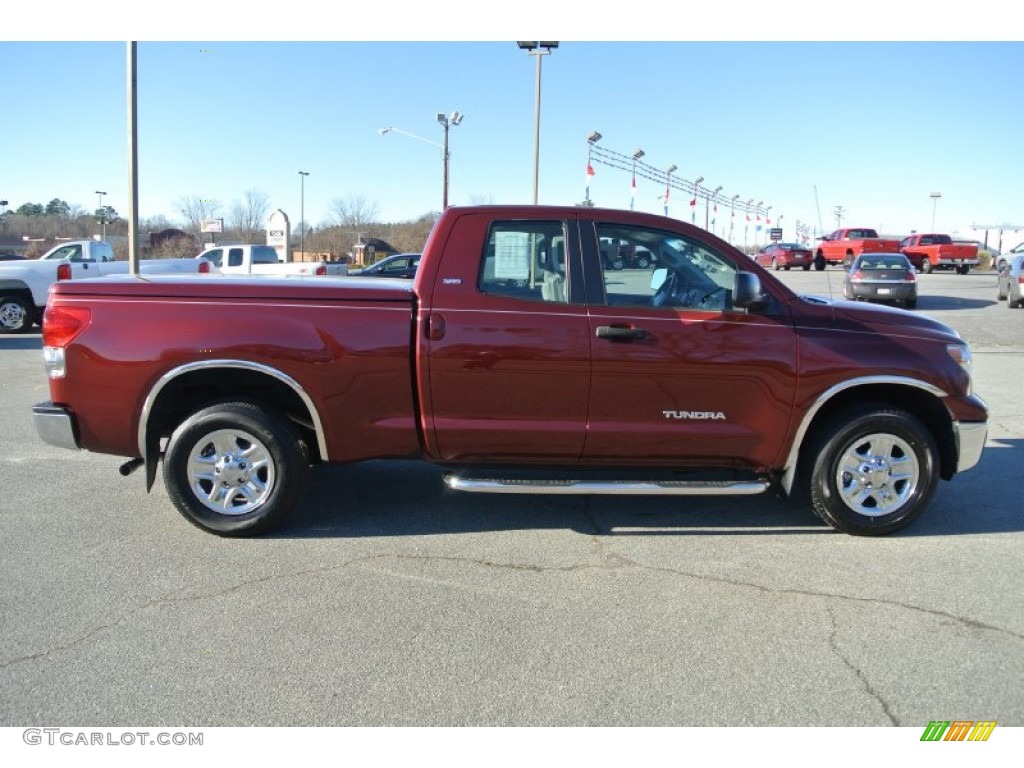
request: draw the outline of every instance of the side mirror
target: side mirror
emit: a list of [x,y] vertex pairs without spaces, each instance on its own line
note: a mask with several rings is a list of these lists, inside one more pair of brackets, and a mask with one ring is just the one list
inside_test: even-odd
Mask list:
[[749,309],[759,309],[768,305],[768,297],[763,291],[759,277],[755,274],[741,271],[735,274],[732,302],[733,307]]

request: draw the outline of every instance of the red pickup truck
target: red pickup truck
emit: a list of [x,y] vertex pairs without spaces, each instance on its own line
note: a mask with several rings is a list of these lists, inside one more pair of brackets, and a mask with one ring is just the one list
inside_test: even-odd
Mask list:
[[972,267],[977,267],[979,262],[977,245],[967,244],[954,244],[951,237],[945,234],[913,234],[903,239],[900,244],[901,250],[916,269],[925,273],[929,273],[937,269],[955,269],[958,274],[968,274]]
[[[47,443],[126,457],[123,475],[143,465],[150,488],[161,463],[169,497],[189,522],[220,535],[250,535],[280,524],[301,496],[303,475],[312,464],[417,457],[445,466],[450,489],[502,493],[736,494],[804,492],[814,513],[834,527],[853,534],[876,535],[897,530],[922,513],[939,483],[979,461],[987,433],[987,406],[972,393],[970,348],[951,328],[930,318],[893,309],[799,296],[726,242],[687,223],[645,213],[580,207],[485,206],[447,209],[435,224],[414,279],[150,277],[57,283],[44,318],[43,343],[51,400],[34,406],[35,427]],[[602,259],[600,242],[610,239],[631,243],[657,260],[646,269],[616,270]]]
[[835,231],[821,238],[815,256],[815,267],[819,270],[825,269],[828,264],[840,264],[846,268],[850,267],[855,257],[867,253],[900,253],[900,241],[894,239],[880,238],[876,230],[868,228],[843,228]]

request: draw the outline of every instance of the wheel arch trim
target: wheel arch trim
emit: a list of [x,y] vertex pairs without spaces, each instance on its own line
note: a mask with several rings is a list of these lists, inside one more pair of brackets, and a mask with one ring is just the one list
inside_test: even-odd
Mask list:
[[930,383],[908,377],[894,376],[867,376],[840,382],[827,389],[818,397],[805,414],[794,436],[779,484],[788,496],[791,492],[796,478],[799,456],[811,425],[821,409],[840,393],[853,389],[866,386],[891,385],[913,388],[924,391],[938,398],[948,397],[948,393]]
[[249,361],[226,359],[216,359],[184,364],[168,371],[161,376],[149,391],[143,405],[139,419],[137,438],[140,458],[147,459],[147,431],[151,412],[161,393],[167,385],[181,376],[195,371],[228,368],[248,370],[269,376],[289,387],[301,400],[309,412],[313,424],[320,456],[325,461],[329,460],[325,433],[319,412],[312,399],[302,386],[292,377],[270,366]]

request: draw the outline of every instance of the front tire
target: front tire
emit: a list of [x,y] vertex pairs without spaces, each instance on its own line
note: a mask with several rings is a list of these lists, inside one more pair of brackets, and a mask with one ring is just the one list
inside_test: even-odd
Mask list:
[[847,412],[811,442],[805,455],[810,463],[805,479],[813,510],[824,521],[838,530],[855,535],[884,535],[903,528],[919,516],[931,499],[938,481],[938,449],[933,435],[917,418],[905,411],[878,404],[867,404]]
[[218,535],[236,537],[257,535],[279,525],[288,516],[299,497],[309,460],[305,446],[292,424],[279,412],[262,408],[251,402],[230,402],[210,405],[191,416],[175,430],[169,441],[164,459],[164,481],[169,496],[181,514],[194,525]]

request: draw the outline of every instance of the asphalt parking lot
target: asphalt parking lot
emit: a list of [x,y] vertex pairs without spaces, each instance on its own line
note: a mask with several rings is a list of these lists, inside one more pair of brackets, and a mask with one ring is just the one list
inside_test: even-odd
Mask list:
[[[922,275],[918,310],[951,324],[973,345],[976,389],[992,408],[988,446],[979,466],[941,487],[929,510],[913,526],[889,538],[865,539],[834,533],[799,506],[766,496],[739,499],[589,498],[458,495],[444,490],[437,469],[417,462],[377,462],[315,471],[297,519],[277,535],[251,540],[221,540],[190,526],[174,511],[160,483],[147,496],[140,475],[121,478],[116,457],[72,453],[42,444],[32,428],[30,405],[47,398],[38,334],[0,337],[0,725],[335,726],[923,726],[936,719],[996,720],[1000,725],[1024,726],[1024,516],[1020,502],[1024,460],[1024,313],[996,303],[994,273]],[[802,292],[841,295],[842,272],[782,272],[779,277]]]

